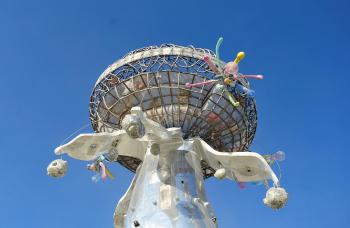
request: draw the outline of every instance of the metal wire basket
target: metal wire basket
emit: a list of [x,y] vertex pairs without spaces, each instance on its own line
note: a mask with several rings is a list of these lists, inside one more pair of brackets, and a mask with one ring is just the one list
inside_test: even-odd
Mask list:
[[[214,79],[215,75],[203,59],[204,55],[208,55],[214,58],[215,54],[207,49],[195,48],[191,46],[186,47],[170,44],[164,44],[159,46],[152,46],[135,50],[129,53],[108,67],[99,78],[93,90],[90,100],[90,118],[93,128],[97,132],[110,132],[121,128],[121,121],[133,106],[140,106],[150,119],[158,122],[166,127],[180,127],[185,138],[200,137],[216,150],[223,151],[246,151],[253,140],[256,129],[257,120],[255,99],[235,92],[231,91],[236,100],[240,103],[240,107],[234,107],[222,91],[215,91],[213,83],[199,87],[186,88],[185,83],[196,83]],[[135,158],[126,156],[119,156],[117,161],[130,170],[135,171],[141,161]],[[207,178],[213,175],[214,171],[206,162],[202,161],[203,176]],[[249,82],[245,79],[239,79],[238,83],[240,83],[249,89]]]

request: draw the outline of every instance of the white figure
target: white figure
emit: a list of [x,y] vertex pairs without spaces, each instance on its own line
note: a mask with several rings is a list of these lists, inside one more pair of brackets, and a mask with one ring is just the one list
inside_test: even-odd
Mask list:
[[[249,182],[264,181],[271,179],[276,187],[280,186],[279,181],[270,166],[262,156],[254,152],[220,152],[215,150],[199,137],[183,140],[181,128],[165,128],[158,123],[148,119],[139,107],[134,107],[122,123],[123,129],[110,133],[81,134],[65,145],[56,148],[55,153],[59,155],[66,153],[71,157],[81,160],[93,160],[111,151],[117,151],[119,156],[127,156],[140,159],[142,163],[139,167],[132,183],[128,190],[119,202],[115,214],[115,227],[131,226],[139,223],[143,227],[151,227],[155,224],[162,224],[167,227],[186,227],[189,223],[202,227],[216,227],[216,220],[211,208],[205,197],[200,161],[206,161],[210,167],[216,170],[215,176],[219,179],[227,178],[239,182]],[[267,195],[265,203],[273,208],[279,208],[285,205],[275,203],[280,199],[269,195],[276,195],[271,189]],[[180,217],[186,212],[182,210],[188,211],[186,216]]]

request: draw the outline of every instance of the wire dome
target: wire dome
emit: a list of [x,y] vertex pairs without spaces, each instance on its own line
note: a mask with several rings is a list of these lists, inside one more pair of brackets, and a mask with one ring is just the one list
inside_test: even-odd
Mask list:
[[[109,132],[121,129],[121,122],[124,116],[130,113],[130,109],[135,106],[140,106],[149,118],[161,124],[165,127],[180,127],[185,138],[200,137],[212,147],[220,151],[247,151],[253,139],[256,130],[257,120],[255,99],[232,91],[233,96],[240,103],[239,107],[234,107],[224,93],[213,89],[215,84],[208,84],[197,87],[186,88],[185,83],[198,83],[213,79],[215,75],[203,59],[204,55],[216,56],[211,50],[190,46],[186,47],[170,44],[163,44],[159,46],[152,46],[139,49],[130,52],[107,68],[97,80],[90,99],[90,118],[94,132]],[[125,156],[118,156],[118,162],[130,170],[135,171],[141,161],[136,158]],[[208,178],[215,172],[203,159],[202,164],[203,177]],[[246,79],[239,79],[239,83],[250,89],[249,83]]]

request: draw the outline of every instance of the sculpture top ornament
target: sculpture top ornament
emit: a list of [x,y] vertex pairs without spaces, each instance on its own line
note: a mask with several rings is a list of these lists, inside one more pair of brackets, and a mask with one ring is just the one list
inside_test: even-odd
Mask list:
[[[247,151],[254,137],[257,123],[256,107],[254,93],[250,88],[249,82],[244,75],[238,73],[238,64],[242,57],[240,53],[240,59],[226,64],[218,58],[220,44],[217,47],[216,55],[212,50],[191,47],[186,47],[170,44],[164,44],[159,46],[151,46],[133,51],[111,65],[104,71],[97,81],[90,99],[90,118],[94,132],[112,132],[121,128],[123,118],[135,106],[140,106],[145,113],[147,117],[159,123],[166,128],[179,127],[183,134],[183,138],[200,137],[212,147],[220,151]],[[140,159],[125,155],[118,157],[118,162],[130,170],[135,172],[141,161]],[[202,160],[201,167],[205,178],[213,176],[215,170]],[[222,39],[217,43],[221,44]]]
[[[217,227],[217,220],[211,207],[205,196],[204,179],[213,176],[219,179],[227,178],[237,182],[240,188],[244,188],[246,182],[263,183],[268,190],[263,201],[266,205],[274,209],[278,209],[284,206],[288,198],[288,194],[280,185],[279,180],[271,167],[276,161],[283,160],[286,155],[282,152],[264,156],[247,150],[254,137],[257,122],[254,92],[250,87],[247,78],[263,79],[263,75],[244,75],[238,72],[238,64],[245,56],[245,52],[239,52],[235,60],[227,63],[219,59],[219,49],[222,42],[220,37],[216,46],[216,54],[209,50],[168,44],[139,49],[128,54],[107,68],[97,81],[90,99],[90,119],[95,133],[81,134],[66,144],[55,148],[55,154],[62,156],[66,154],[75,159],[94,162],[86,166],[97,174],[92,178],[95,183],[100,179],[115,178],[106,165],[112,162],[118,162],[136,174],[128,190],[118,203],[114,215],[114,227]],[[67,169],[66,161],[60,160],[59,164],[54,162],[48,166],[48,175],[55,177],[62,177]],[[273,186],[269,187],[269,179]]]

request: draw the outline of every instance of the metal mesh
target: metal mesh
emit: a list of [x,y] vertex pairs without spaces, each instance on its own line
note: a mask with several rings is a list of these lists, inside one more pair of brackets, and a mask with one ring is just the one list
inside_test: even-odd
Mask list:
[[[136,50],[129,53],[120,60],[108,67],[98,80],[96,84],[90,99],[90,117],[93,128],[96,132],[113,131],[121,128],[121,121],[126,114],[130,113],[130,109],[134,106],[140,106],[150,119],[158,122],[166,127],[181,127],[185,138],[194,137],[200,137],[216,150],[223,151],[243,151],[247,150],[254,137],[257,122],[255,100],[252,98],[243,96],[233,91],[234,96],[240,103],[239,107],[232,106],[223,91],[213,90],[214,84],[198,87],[186,88],[185,83],[195,83],[213,79],[215,75],[203,60],[204,54],[215,56],[210,50],[191,47],[184,47],[168,44],[159,47],[153,46]],[[134,171],[141,161],[133,158],[121,156],[118,160],[122,165]],[[203,160],[202,165],[204,177],[213,176],[213,170]],[[249,88],[249,83],[243,78],[238,82]]]

